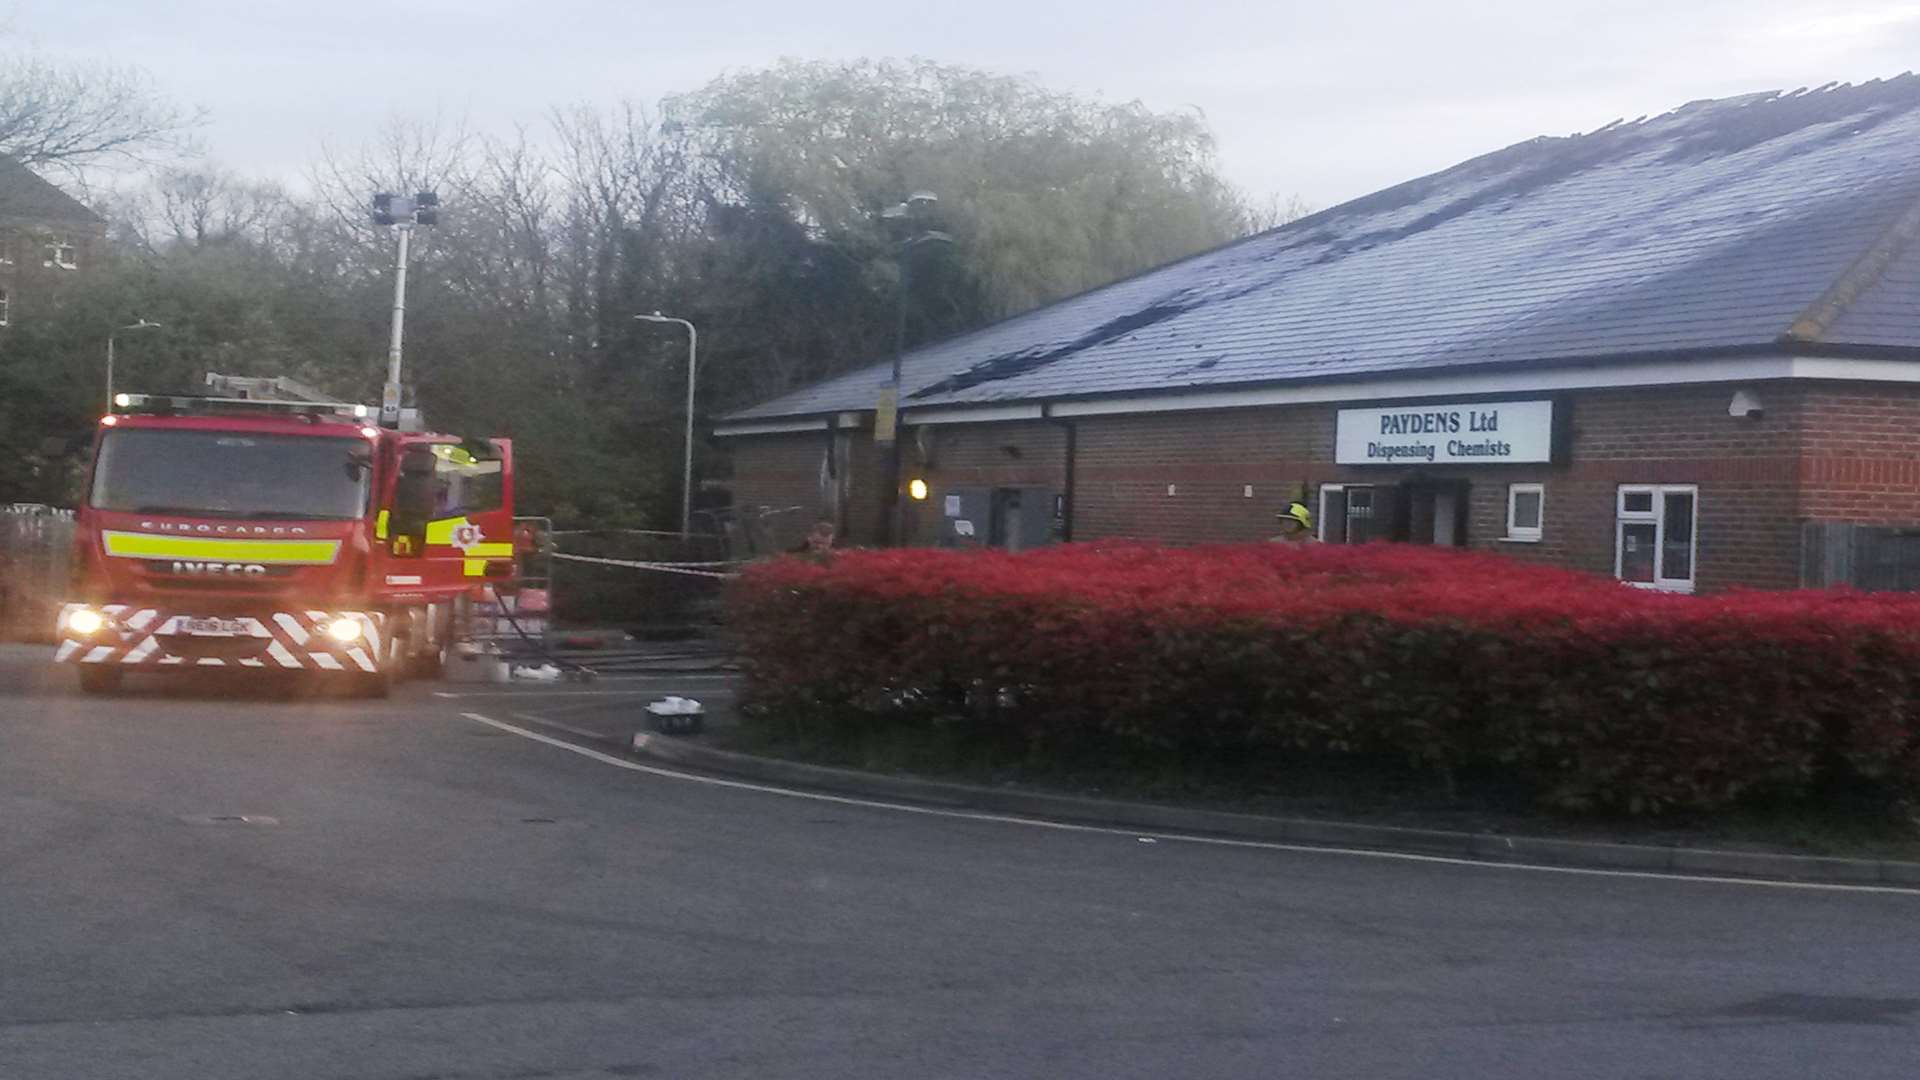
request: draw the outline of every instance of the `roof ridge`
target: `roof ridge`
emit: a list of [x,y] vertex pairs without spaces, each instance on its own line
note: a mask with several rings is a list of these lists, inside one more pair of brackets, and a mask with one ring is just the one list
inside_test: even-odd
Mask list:
[[1913,240],[1920,235],[1920,195],[1916,195],[1907,206],[1841,274],[1806,308],[1792,322],[1779,338],[1782,343],[1817,343],[1861,295],[1873,286]]

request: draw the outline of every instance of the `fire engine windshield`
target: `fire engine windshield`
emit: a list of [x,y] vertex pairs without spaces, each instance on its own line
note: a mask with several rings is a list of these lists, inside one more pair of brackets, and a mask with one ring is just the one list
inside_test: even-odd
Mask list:
[[332,437],[284,436],[234,432],[137,429],[120,429],[104,435],[93,479],[90,506],[104,510],[259,520],[351,520],[365,514],[369,492],[370,451],[364,440]]

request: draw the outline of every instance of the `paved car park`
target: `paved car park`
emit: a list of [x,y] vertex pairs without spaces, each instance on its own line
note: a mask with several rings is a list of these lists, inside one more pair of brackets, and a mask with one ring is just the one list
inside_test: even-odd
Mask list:
[[149,1078],[964,1077],[1041,1076],[1665,1077],[1910,1076],[1920,1007],[1919,894],[1566,873],[1156,838],[781,792],[640,765],[546,726],[608,724],[671,682],[410,687],[388,703],[291,697],[216,684],[137,688],[125,698],[83,699],[31,649],[8,649],[0,667],[0,1074],[9,1080]]

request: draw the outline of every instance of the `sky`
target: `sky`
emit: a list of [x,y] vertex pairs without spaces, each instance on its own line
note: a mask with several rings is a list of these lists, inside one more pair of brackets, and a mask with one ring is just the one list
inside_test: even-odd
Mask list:
[[935,4],[857,0],[511,0],[402,0],[384,5],[226,0],[0,0],[11,47],[60,57],[139,65],[179,101],[208,110],[201,138],[213,159],[239,172],[297,184],[323,144],[352,146],[397,115],[458,117],[481,132],[540,126],[552,105],[655,101],[716,77],[780,60],[917,57],[1029,76],[1049,87],[1166,110],[1199,109],[1215,130],[1223,174],[1256,198],[1297,196],[1319,209],[1541,134],[1564,135],[1667,110],[1692,100],[1897,75],[1920,61],[1920,0],[1513,0],[1249,2],[1222,0],[970,0]]

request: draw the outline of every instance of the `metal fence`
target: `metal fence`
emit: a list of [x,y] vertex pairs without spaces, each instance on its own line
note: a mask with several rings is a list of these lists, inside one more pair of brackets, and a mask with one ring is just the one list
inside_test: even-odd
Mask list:
[[1873,526],[1844,523],[1813,522],[1803,528],[1801,583],[1809,587],[1849,586],[1868,591],[1920,591],[1920,528]]
[[51,641],[59,605],[64,602],[70,576],[69,566],[74,524],[73,511],[36,504],[13,504],[0,510],[0,637],[9,640]]

